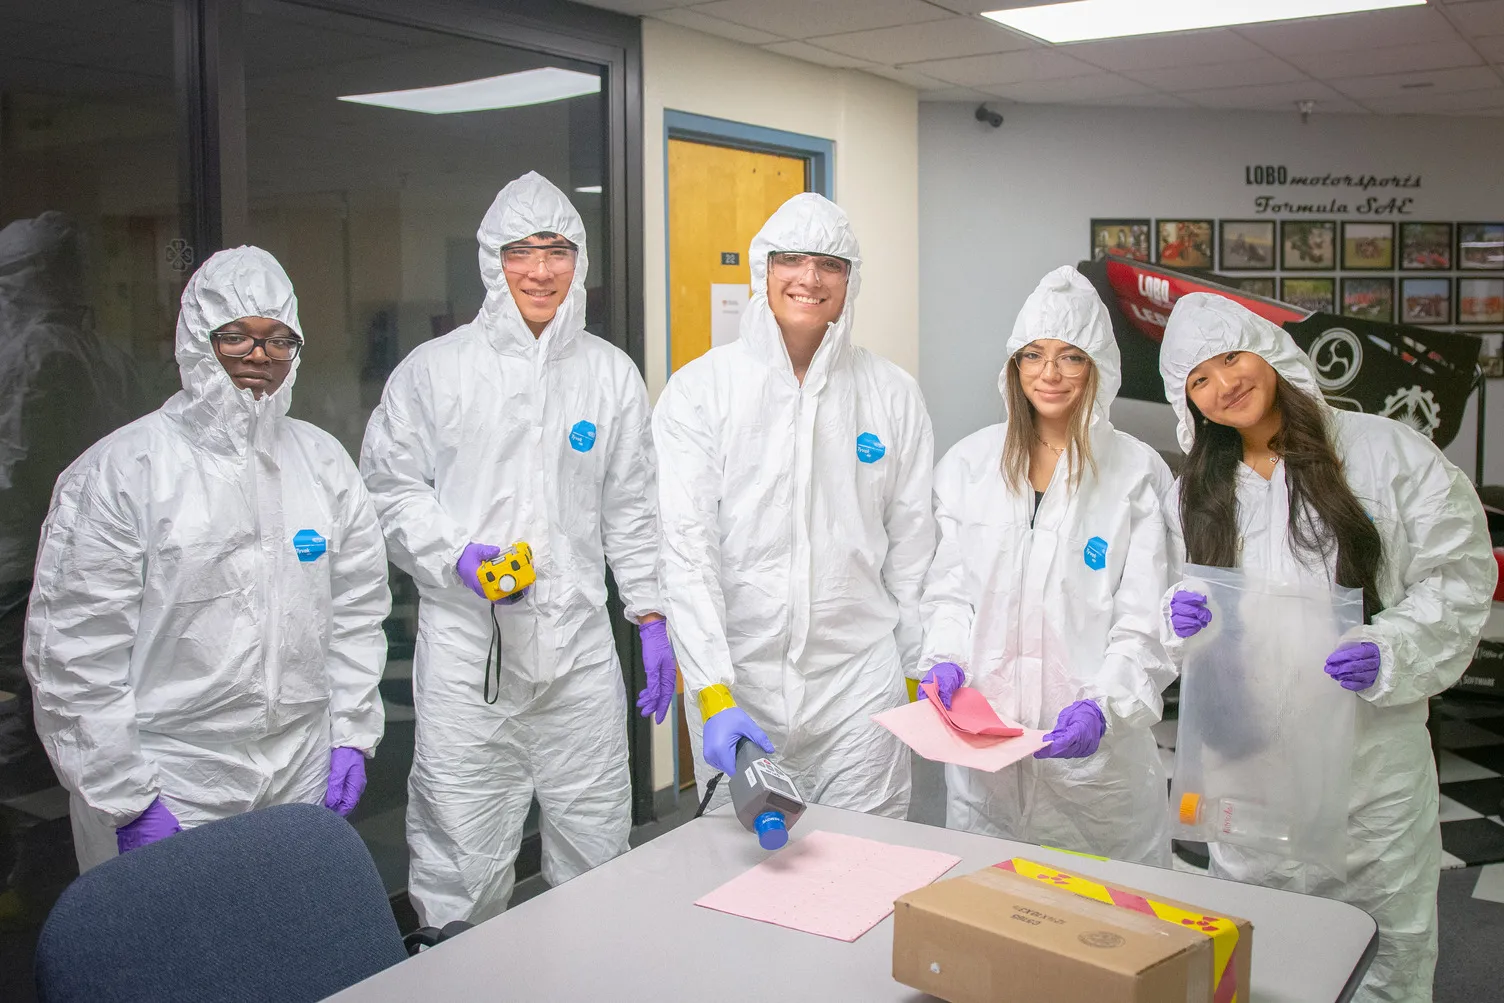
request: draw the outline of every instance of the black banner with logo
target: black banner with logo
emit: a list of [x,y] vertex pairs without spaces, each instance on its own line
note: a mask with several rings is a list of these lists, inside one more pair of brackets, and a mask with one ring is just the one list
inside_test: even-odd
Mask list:
[[1323,393],[1334,407],[1386,416],[1411,425],[1444,449],[1458,432],[1466,401],[1471,394],[1481,342],[1473,336],[1304,311],[1292,305],[1225,286],[1222,276],[1147,264],[1112,255],[1076,266],[1090,280],[1109,309],[1123,364],[1122,397],[1161,402],[1165,400],[1158,370],[1159,341],[1174,302],[1190,292],[1209,292],[1228,297],[1289,331],[1296,343],[1312,357]]
[[1467,399],[1472,391],[1480,341],[1468,335],[1433,331],[1406,325],[1395,325],[1317,313],[1301,321],[1283,325],[1316,365],[1319,384],[1328,402],[1338,408],[1380,415],[1404,422],[1445,448],[1458,432]]

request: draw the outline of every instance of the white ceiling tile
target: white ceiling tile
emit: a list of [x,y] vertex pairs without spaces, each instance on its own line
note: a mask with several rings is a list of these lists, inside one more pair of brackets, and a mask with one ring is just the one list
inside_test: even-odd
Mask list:
[[1368,98],[1397,97],[1423,93],[1437,95],[1495,87],[1500,85],[1500,78],[1490,67],[1479,66],[1454,69],[1330,80],[1326,82],[1343,94],[1366,103]]
[[1022,103],[1087,103],[1108,98],[1115,98],[1146,93],[1149,89],[1143,85],[1114,74],[1100,74],[1051,80],[1028,80],[1010,84],[989,86],[983,89],[992,94]]
[[1477,0],[1477,1],[1446,6],[1446,15],[1467,35],[1487,35],[1504,33],[1504,0]]
[[922,91],[948,89],[953,85],[947,83],[906,68],[899,68],[877,65],[862,67],[864,72],[869,73],[902,83]]
[[1368,99],[1362,100],[1364,105],[1374,111],[1386,114],[1414,114],[1437,113],[1449,114],[1468,113],[1480,110],[1504,109],[1504,86],[1496,86],[1492,88],[1460,93],[1434,94],[1419,92],[1398,96]]
[[962,14],[977,14],[987,11],[1045,5],[1060,2],[1060,0],[929,0],[936,5]]
[[1328,17],[1243,26],[1235,29],[1238,34],[1277,55],[1345,51],[1385,47],[1414,42],[1456,40],[1457,34],[1441,13],[1429,6],[1373,11]]
[[833,34],[941,19],[950,16],[945,10],[920,0],[718,0],[695,6],[697,11],[778,35],[803,39],[818,35]]
[[1471,39],[1474,46],[1485,58],[1495,62],[1504,62],[1504,35],[1480,37]]
[[1226,87],[1294,82],[1309,79],[1305,73],[1274,57],[1265,56],[1259,59],[1220,64],[1213,68],[1167,68],[1124,71],[1124,75],[1154,88],[1169,91],[1181,91],[1194,84]]
[[865,61],[817,47],[802,41],[786,41],[766,45],[762,48],[783,55],[834,68],[859,68],[871,65]]
[[782,40],[779,36],[740,25],[691,10],[681,8],[657,11],[648,16],[655,19],[747,44],[762,44]]
[[1100,73],[1098,69],[1054,50],[1040,49],[915,63],[908,67],[956,85],[976,86],[1034,80],[1055,79]]
[[1229,30],[1228,29],[1077,43],[1061,48],[1071,56],[1110,71],[1148,70],[1180,66],[1208,65],[1250,60],[1266,56],[1264,50]]
[[611,10],[630,15],[639,15],[671,8],[690,5],[701,0],[581,0],[591,6]]
[[1297,102],[1305,100],[1317,101],[1317,112],[1361,111],[1364,109],[1325,85],[1315,82],[1300,82],[1257,86],[1188,90],[1179,94],[1199,107],[1225,109],[1250,109],[1289,110],[1294,114]]
[[1452,42],[1426,42],[1367,50],[1292,54],[1285,57],[1287,61],[1321,79],[1339,79],[1353,77],[1454,68],[1481,64],[1481,60],[1471,46],[1461,40]]
[[958,87],[939,90],[921,92],[919,98],[920,102],[944,102],[987,103],[1008,104],[1012,102],[1000,101],[995,97],[970,88]]
[[892,65],[926,60],[1021,50],[1034,47],[1036,43],[984,20],[973,17],[953,17],[938,21],[818,37],[815,41],[822,47],[874,62]]

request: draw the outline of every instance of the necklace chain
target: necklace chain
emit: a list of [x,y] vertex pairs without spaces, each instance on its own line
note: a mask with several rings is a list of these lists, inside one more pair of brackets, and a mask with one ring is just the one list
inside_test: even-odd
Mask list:
[[1056,447],[1045,440],[1036,432],[1036,439],[1040,444],[1044,445],[1055,453],[1057,458],[1063,455],[1066,447]]

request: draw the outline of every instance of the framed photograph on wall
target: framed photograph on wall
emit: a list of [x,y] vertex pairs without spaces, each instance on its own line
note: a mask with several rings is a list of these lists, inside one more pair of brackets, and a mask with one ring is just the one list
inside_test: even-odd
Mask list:
[[1453,257],[1453,225],[1447,222],[1416,222],[1406,221],[1399,224],[1399,268],[1406,270],[1451,270]]
[[1290,305],[1307,311],[1335,314],[1335,279],[1328,277],[1302,277],[1298,278],[1282,278],[1279,299]]
[[1281,246],[1281,269],[1287,271],[1303,270],[1308,271],[1336,271],[1337,259],[1336,223],[1332,221],[1285,221],[1280,224]]
[[1359,319],[1390,323],[1394,322],[1394,279],[1390,277],[1344,277],[1341,284],[1342,298],[1342,314]]
[[1342,267],[1346,270],[1390,270],[1394,269],[1395,229],[1393,222],[1350,222],[1343,222],[1343,240]]
[[1272,220],[1222,220],[1219,224],[1220,250],[1220,269],[1229,271],[1244,270],[1268,270],[1276,267],[1276,223]]
[[1451,323],[1452,311],[1452,282],[1450,278],[1439,277],[1435,278],[1405,277],[1400,280],[1400,322],[1421,325],[1446,325]]
[[1482,341],[1478,363],[1486,377],[1496,378],[1504,377],[1504,333],[1483,333],[1476,336]]
[[1172,267],[1209,269],[1213,267],[1213,222],[1209,220],[1157,220],[1157,244],[1156,263]]
[[1504,324],[1504,278],[1458,278],[1457,307],[1457,324]]
[[1463,222],[1457,224],[1457,268],[1464,270],[1504,270],[1504,222]]
[[1151,220],[1145,219],[1091,219],[1091,260],[1100,260],[1110,252],[1148,263],[1151,259]]
[[1276,298],[1276,281],[1274,277],[1238,277],[1227,279],[1225,284],[1248,293],[1272,299]]

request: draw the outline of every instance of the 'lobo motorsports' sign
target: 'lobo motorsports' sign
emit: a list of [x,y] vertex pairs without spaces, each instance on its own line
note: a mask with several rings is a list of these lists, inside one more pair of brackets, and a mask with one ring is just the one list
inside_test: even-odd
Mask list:
[[1280,189],[1277,193],[1258,194],[1254,198],[1254,213],[1262,215],[1331,215],[1394,216],[1411,215],[1415,209],[1415,193],[1422,188],[1422,176],[1418,174],[1397,175],[1369,174],[1297,173],[1282,165],[1245,165],[1244,186]]

